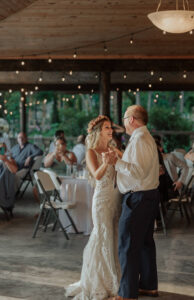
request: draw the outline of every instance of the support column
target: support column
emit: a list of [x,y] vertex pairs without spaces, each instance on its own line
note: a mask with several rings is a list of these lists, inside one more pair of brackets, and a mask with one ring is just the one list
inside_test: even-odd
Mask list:
[[21,93],[20,104],[20,132],[22,132],[26,133],[26,119],[27,121],[26,114],[26,97],[25,93]]
[[119,89],[117,92],[117,119],[118,125],[122,126],[122,90]]
[[100,77],[100,114],[108,116],[110,116],[110,73],[108,72],[101,72]]

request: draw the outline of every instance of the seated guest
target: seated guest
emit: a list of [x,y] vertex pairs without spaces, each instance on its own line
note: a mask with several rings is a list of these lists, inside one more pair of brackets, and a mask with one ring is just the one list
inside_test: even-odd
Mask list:
[[193,147],[189,150],[190,151],[186,153],[184,157],[185,159],[191,161],[193,164],[194,162],[194,142],[192,146]]
[[77,162],[77,160],[74,153],[67,150],[66,147],[66,141],[64,138],[60,137],[57,137],[55,141],[55,151],[47,154],[47,155],[44,160],[44,166],[47,168],[51,168],[56,171],[65,171],[66,167],[66,165],[71,165]]
[[0,165],[0,205],[4,210],[10,212],[12,215],[12,210],[14,205],[15,195],[15,184],[16,178],[15,173],[20,169],[29,167],[32,163],[34,158],[35,157],[44,153],[39,148],[27,142],[26,133],[19,133],[17,138],[18,144],[14,146],[11,150],[11,158],[6,155],[0,155],[0,159],[2,162]]
[[11,146],[11,145],[8,135],[5,133],[0,132],[0,144],[4,144],[5,149],[5,153],[8,154],[10,152]]
[[55,132],[54,141],[52,141],[49,147],[49,153],[50,153],[55,151],[55,142],[57,138],[61,137],[65,139],[64,132],[63,130],[58,130]]
[[33,159],[37,156],[39,156],[43,154],[43,151],[35,145],[32,144],[28,142],[26,134],[22,132],[20,132],[17,137],[18,144],[14,146],[11,150],[11,157],[15,160],[19,170],[23,168],[27,168],[31,166],[33,162]]
[[74,147],[72,151],[75,155],[77,159],[77,163],[78,165],[82,164],[85,158],[86,147],[85,146],[85,140],[86,136],[84,135],[79,135],[77,139],[77,143]]

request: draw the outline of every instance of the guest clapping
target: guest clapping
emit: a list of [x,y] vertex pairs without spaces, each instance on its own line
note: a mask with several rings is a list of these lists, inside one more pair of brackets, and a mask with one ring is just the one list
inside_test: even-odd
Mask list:
[[66,166],[67,165],[71,165],[77,162],[77,160],[73,152],[68,151],[66,147],[66,140],[62,137],[57,137],[55,141],[55,151],[48,154],[47,155],[45,158],[44,162],[44,166],[47,168],[51,168],[55,170],[64,170]]

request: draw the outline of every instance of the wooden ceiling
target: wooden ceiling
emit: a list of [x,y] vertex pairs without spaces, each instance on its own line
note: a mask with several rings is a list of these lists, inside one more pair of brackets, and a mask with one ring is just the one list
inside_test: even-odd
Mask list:
[[[42,84],[65,85],[82,84],[99,85],[95,74],[106,69],[115,72],[111,76],[111,81],[114,86],[123,85],[123,89],[139,87],[146,89],[151,81],[154,89],[193,89],[194,73],[194,34],[164,34],[150,23],[147,14],[156,10],[157,5],[159,1],[155,0],[23,0],[0,0],[0,89],[7,85],[36,84],[41,71],[45,80]],[[160,9],[175,9],[175,0],[164,0]],[[67,75],[70,70],[86,72],[71,76]],[[64,58],[64,72],[62,68],[62,60],[56,66],[54,61]],[[28,66],[21,67],[20,62],[24,58]],[[62,73],[67,73],[65,82],[61,82]],[[194,11],[194,1],[190,1],[190,9]],[[54,62],[50,65],[47,60],[51,56]],[[149,71],[155,70],[155,75],[150,77]],[[182,76],[184,71],[188,72],[187,79]],[[20,75],[15,74],[16,69],[20,69]],[[77,58],[72,57],[76,50]],[[122,76],[128,71],[126,79]],[[132,37],[134,44],[129,44]],[[51,76],[50,72],[57,72]],[[164,80],[158,81],[161,76]],[[111,62],[113,66],[111,70]]]
[[[156,10],[157,5],[159,1],[155,0],[50,0],[0,0],[0,58],[15,58],[24,56],[43,57],[48,57],[49,53],[52,57],[61,58],[71,58],[76,48],[79,58],[90,58],[94,59],[107,57],[116,58],[128,57],[132,58],[136,57],[185,57],[189,56],[194,57],[193,51],[194,49],[193,43],[194,35],[184,34],[169,34],[165,35],[150,23],[147,14]],[[161,9],[171,9],[175,8],[175,0],[168,1],[163,0]],[[108,49],[106,55],[104,52],[104,40]],[[194,9],[194,1],[190,1],[190,9]],[[134,43],[130,45],[130,36],[133,35]]]

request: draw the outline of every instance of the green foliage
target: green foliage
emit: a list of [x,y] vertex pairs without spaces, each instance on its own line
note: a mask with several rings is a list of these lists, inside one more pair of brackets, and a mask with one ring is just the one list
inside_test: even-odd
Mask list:
[[75,109],[70,107],[66,107],[68,108],[61,109],[60,112],[60,117],[61,121],[60,124],[60,128],[61,128],[65,131],[65,135],[67,136],[71,135],[72,136],[77,136],[81,134],[86,134],[87,127],[88,123],[91,119],[96,117],[99,114],[96,112],[91,112],[86,114],[86,112],[82,110],[83,111],[75,111]]
[[[154,130],[152,131],[156,130],[187,131],[191,131],[192,129],[192,122],[188,120],[183,118],[180,113],[176,111],[172,111],[170,108],[158,107],[153,107],[150,112],[149,115],[149,129]],[[177,135],[170,135],[164,136],[163,140],[164,144],[164,147],[167,152],[172,151],[176,148],[183,148],[183,147],[187,149],[190,145],[190,141],[189,136],[181,134],[182,135],[175,136]]]

